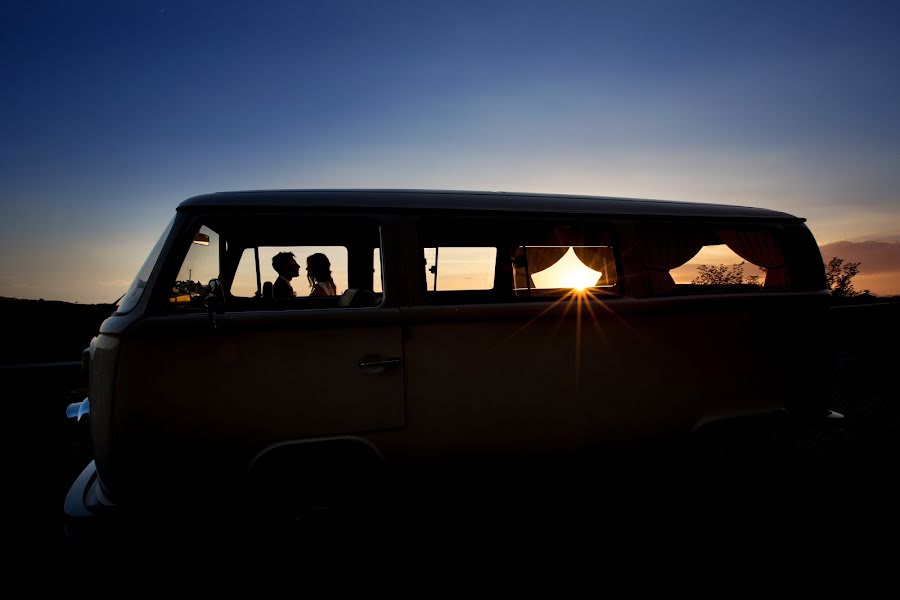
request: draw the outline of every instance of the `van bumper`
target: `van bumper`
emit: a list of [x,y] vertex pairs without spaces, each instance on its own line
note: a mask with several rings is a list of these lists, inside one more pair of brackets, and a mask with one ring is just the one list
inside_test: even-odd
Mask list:
[[71,541],[90,541],[101,535],[109,528],[109,524],[116,513],[116,505],[108,498],[101,485],[95,462],[91,461],[85,468],[69,489],[64,503],[65,525],[66,538]]

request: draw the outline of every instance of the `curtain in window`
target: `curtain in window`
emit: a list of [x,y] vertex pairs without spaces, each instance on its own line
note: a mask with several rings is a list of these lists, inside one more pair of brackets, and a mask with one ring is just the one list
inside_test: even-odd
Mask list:
[[[530,276],[551,267],[563,257],[569,249],[569,247],[525,247],[525,255],[527,259],[527,270],[529,277],[529,285],[532,289],[536,287],[533,280]],[[524,283],[526,280],[526,266],[524,264],[516,266],[516,278],[517,286],[521,287],[525,287]]]
[[784,256],[771,231],[764,230],[750,231],[720,230],[716,232],[720,239],[734,252],[742,258],[754,264],[766,269],[765,288],[784,289],[789,287],[790,282],[785,263]]
[[601,273],[602,277],[598,279],[598,282],[604,278],[609,282],[608,264],[611,258],[609,249],[604,247],[575,247],[574,251],[579,260],[588,267],[593,270]]
[[701,232],[685,231],[659,227],[647,227],[642,230],[640,235],[643,260],[642,274],[645,293],[649,296],[657,296],[671,294],[675,289],[675,283],[669,271],[685,263],[700,251],[704,242],[704,237]]

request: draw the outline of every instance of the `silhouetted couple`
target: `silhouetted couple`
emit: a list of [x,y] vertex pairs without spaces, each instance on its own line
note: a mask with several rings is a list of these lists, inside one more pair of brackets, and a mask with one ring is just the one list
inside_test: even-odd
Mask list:
[[[330,296],[336,296],[336,287],[333,281],[329,261],[326,255],[321,253],[316,253],[307,257],[307,278],[310,288],[309,296],[319,297]],[[272,266],[279,275],[273,286],[273,298],[289,298],[297,296],[291,285],[290,280],[298,276],[300,267],[291,252],[282,252],[275,255],[272,260]]]

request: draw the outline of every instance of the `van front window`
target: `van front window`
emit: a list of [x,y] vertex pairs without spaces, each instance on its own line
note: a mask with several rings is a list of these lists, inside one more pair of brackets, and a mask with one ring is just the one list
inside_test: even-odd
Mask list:
[[223,291],[218,309],[230,312],[375,307],[381,305],[383,298],[381,267],[380,256],[381,245],[379,224],[368,218],[336,216],[262,214],[258,215],[208,215],[195,231],[178,272],[169,285],[168,310],[178,314],[188,314],[209,309],[206,304],[210,280],[216,279]]
[[[258,291],[258,281],[276,281],[280,275],[273,267],[273,258],[277,255],[287,253],[293,256],[296,262],[301,263],[298,275],[291,283],[294,295],[307,296],[314,290],[307,278],[307,258],[317,253],[327,256],[329,260],[332,279],[337,295],[349,288],[348,277],[348,252],[345,246],[261,246],[257,248],[245,248],[240,260],[231,289],[231,294],[236,297],[251,298],[256,296]],[[258,256],[260,271],[256,270],[256,260]]]
[[203,286],[211,280],[219,278],[219,235],[204,224],[194,236],[188,252],[175,281],[169,301],[174,304],[186,302],[205,297],[206,293]]

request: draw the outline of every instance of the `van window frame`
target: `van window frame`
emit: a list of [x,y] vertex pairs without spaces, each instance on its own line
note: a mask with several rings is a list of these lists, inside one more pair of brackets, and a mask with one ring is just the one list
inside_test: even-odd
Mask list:
[[[494,212],[490,211],[441,211],[437,212],[424,212],[406,218],[406,228],[409,233],[405,242],[407,255],[411,261],[409,268],[412,273],[418,273],[421,268],[418,262],[427,243],[434,243],[421,235],[423,224],[438,219],[469,220],[480,223],[495,221],[503,227],[496,239],[497,243],[505,241],[511,250],[520,245],[521,240],[510,233],[514,231],[515,223],[530,224],[534,223],[594,225],[608,235],[617,273],[616,284],[610,288],[603,287],[587,288],[593,290],[599,290],[604,302],[608,300],[615,301],[625,296],[623,283],[626,273],[623,269],[622,252],[619,231],[620,220],[592,214]],[[571,292],[572,288],[543,289],[537,294],[519,296],[515,294],[511,265],[506,265],[504,249],[498,246],[495,267],[494,289],[487,290],[428,292],[427,285],[423,286],[417,274],[409,278],[410,306],[459,306],[468,304],[493,305],[535,303],[553,303]],[[494,295],[494,300],[481,302],[427,302],[427,293],[441,294],[450,299],[455,293],[462,297],[466,294]],[[507,270],[510,277],[508,289],[498,287]],[[464,247],[459,244],[445,244],[441,247]],[[467,239],[477,246],[485,246],[480,242]]]
[[[636,218],[628,220],[622,230],[627,232],[624,243],[628,244],[626,263],[631,269],[626,291],[629,296],[641,299],[660,300],[675,298],[712,298],[737,295],[750,297],[767,296],[778,294],[816,293],[825,289],[824,268],[815,238],[804,223],[788,223],[756,218],[738,218],[726,220],[719,218],[690,217],[680,218],[676,216]],[[679,294],[649,295],[644,292],[642,281],[644,268],[642,263],[639,228],[647,225],[703,229],[713,232],[717,229],[748,230],[767,230],[772,232],[782,252],[791,283],[790,287],[784,289],[734,290],[710,291],[692,294],[683,292]]]
[[150,250],[146,259],[135,275],[126,292],[120,300],[113,314],[118,317],[133,314],[145,297],[151,295],[146,292],[152,290],[155,283],[154,275],[160,270],[160,264],[171,244],[172,234],[178,224],[177,213],[167,224],[157,241]]
[[[402,257],[395,245],[394,239],[400,235],[392,230],[399,230],[400,224],[396,216],[388,213],[374,212],[315,210],[306,208],[293,210],[289,209],[266,210],[248,206],[240,209],[230,208],[219,210],[212,209],[188,214],[178,211],[183,218],[180,223],[176,223],[177,231],[170,233],[170,242],[164,250],[162,264],[153,285],[147,309],[149,315],[178,317],[182,315],[172,311],[169,303],[170,289],[160,283],[174,282],[190,248],[195,230],[212,220],[221,219],[236,219],[249,216],[268,218],[301,218],[305,216],[320,219],[331,219],[350,218],[362,221],[371,221],[378,230],[382,261],[382,299],[379,304],[365,309],[397,308],[400,295],[394,287],[398,287],[397,263]],[[254,309],[242,309],[238,311],[229,311],[227,299],[224,311],[244,314],[255,313],[292,313],[322,310],[333,311],[338,309],[358,311],[362,308],[337,306],[321,309],[312,307],[300,308],[275,308],[262,306]],[[220,245],[220,254],[225,252],[225,243]],[[391,249],[387,249],[385,244],[391,244]],[[303,277],[303,267],[299,277]]]

